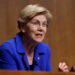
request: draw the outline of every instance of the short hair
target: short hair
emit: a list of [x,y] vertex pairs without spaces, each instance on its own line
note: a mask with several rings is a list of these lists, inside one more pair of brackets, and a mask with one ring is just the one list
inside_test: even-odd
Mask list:
[[29,5],[26,5],[28,6],[24,7],[20,13],[18,20],[18,26],[20,29],[20,24],[24,24],[22,23],[26,24],[34,17],[37,15],[42,14],[46,16],[47,20],[47,21],[51,21],[50,20],[52,17],[52,15],[49,10],[44,7],[39,5],[40,4],[33,4]]

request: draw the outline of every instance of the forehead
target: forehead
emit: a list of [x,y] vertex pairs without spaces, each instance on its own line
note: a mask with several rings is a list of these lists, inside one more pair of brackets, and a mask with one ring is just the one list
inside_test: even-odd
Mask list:
[[47,19],[45,15],[39,15],[35,16],[31,19],[34,20],[45,21],[47,21]]

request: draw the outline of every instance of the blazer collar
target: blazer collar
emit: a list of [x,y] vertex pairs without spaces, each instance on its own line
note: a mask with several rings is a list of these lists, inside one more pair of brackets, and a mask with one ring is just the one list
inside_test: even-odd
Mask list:
[[[27,53],[24,51],[26,51],[23,44],[22,40],[22,36],[21,38],[20,33],[17,33],[16,36],[16,40],[17,52],[20,53]],[[45,54],[44,50],[43,43],[38,43],[35,48],[34,51],[35,55],[39,54],[40,55]]]
[[25,53],[25,49],[22,41],[22,36],[21,38],[20,33],[17,33],[16,36],[16,40],[17,52],[20,53]]

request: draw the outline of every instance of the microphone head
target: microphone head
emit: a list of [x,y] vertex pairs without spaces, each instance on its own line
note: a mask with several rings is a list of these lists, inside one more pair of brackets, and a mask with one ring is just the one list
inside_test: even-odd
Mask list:
[[75,72],[75,66],[72,66],[70,72]]

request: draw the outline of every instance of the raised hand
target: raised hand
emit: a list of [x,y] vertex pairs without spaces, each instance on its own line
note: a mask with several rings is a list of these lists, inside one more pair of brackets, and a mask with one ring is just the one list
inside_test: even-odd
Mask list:
[[67,66],[65,62],[60,62],[58,67],[58,71],[61,72],[69,72],[68,66]]

